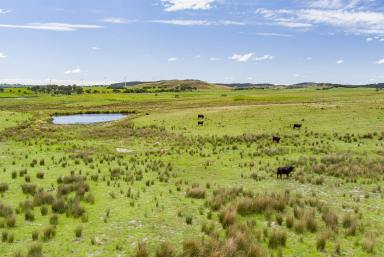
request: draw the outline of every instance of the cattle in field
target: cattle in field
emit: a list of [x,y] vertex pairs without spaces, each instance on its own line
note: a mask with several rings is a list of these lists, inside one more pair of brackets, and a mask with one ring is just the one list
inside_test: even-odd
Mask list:
[[288,178],[291,172],[292,173],[294,171],[294,167],[292,166],[286,166],[284,167],[279,167],[277,170],[277,178],[282,178],[284,174],[285,176],[286,174],[287,178]]
[[198,119],[204,119],[205,117],[206,116],[202,114],[198,114]]
[[277,136],[273,136],[272,138],[273,142],[279,143],[281,139],[281,138]]
[[294,124],[293,127],[295,129],[300,129],[302,126],[302,124]]
[[198,121],[198,126],[204,126],[204,121]]

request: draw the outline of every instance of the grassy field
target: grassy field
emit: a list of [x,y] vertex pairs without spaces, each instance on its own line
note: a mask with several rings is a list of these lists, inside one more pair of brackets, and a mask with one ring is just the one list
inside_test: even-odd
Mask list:
[[[232,90],[225,88],[194,91],[133,94],[114,92],[106,88],[97,88],[98,93],[73,95],[54,95],[31,92],[27,89],[8,89],[0,93],[0,256],[7,256],[157,256],[217,257],[248,256],[382,256],[384,252],[384,200],[384,92],[371,89],[335,89],[324,90],[320,88]],[[126,118],[118,121],[89,125],[56,125],[51,123],[51,115],[75,113],[131,112]],[[293,164],[295,171],[289,178],[276,179],[276,168]],[[204,114],[204,126],[197,126],[198,114]],[[294,123],[303,124],[301,129],[291,129]],[[274,143],[271,136],[280,136],[280,143]]]

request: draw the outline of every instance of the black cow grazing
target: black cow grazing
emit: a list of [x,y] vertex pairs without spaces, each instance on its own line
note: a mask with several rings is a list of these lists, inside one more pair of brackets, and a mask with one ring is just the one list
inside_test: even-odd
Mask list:
[[204,126],[204,121],[198,121],[198,126]]
[[281,138],[277,136],[273,136],[272,141],[273,139],[273,142],[279,143],[281,139]]
[[204,119],[206,117],[202,114],[198,114],[198,119]]
[[279,167],[277,170],[277,178],[283,178],[281,177],[285,174],[287,177],[288,178],[290,174],[290,173],[294,171],[294,167],[292,166],[288,166],[284,167]]
[[302,124],[294,124],[293,127],[295,129],[300,129],[302,126]]

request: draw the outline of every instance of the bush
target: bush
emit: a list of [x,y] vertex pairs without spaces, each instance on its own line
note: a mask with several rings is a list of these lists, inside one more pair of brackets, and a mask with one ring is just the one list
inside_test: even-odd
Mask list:
[[162,243],[158,249],[157,248],[155,257],[174,257],[175,255],[174,250],[170,244],[168,243]]
[[287,238],[287,234],[286,232],[282,230],[275,229],[269,234],[268,245],[271,248],[276,248],[281,246],[285,246]]

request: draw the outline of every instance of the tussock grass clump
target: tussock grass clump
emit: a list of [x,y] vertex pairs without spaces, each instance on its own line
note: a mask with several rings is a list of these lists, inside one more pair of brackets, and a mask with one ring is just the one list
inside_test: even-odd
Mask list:
[[375,237],[374,233],[367,233],[365,236],[365,237],[362,242],[362,246],[363,250],[364,250],[369,253],[374,253],[376,244],[376,235]]
[[27,255],[27,257],[42,257],[43,255],[42,248],[41,244],[33,244],[33,245],[29,247]]
[[326,243],[329,237],[329,233],[326,231],[324,232],[323,232],[317,237],[316,242],[316,249],[319,251],[324,251],[326,246]]
[[269,232],[268,245],[271,248],[283,247],[286,245],[287,235],[286,231],[278,229],[274,229],[270,234]]
[[22,190],[24,194],[29,194],[33,196],[34,196],[37,190],[37,188],[35,184],[30,184],[29,183],[21,185]]
[[176,255],[174,250],[172,246],[168,243],[164,242],[165,243],[162,243],[156,251],[156,257],[175,257]]
[[233,207],[227,207],[220,212],[219,219],[220,222],[224,228],[229,227],[229,226],[234,224],[236,220],[236,217],[237,213],[235,208]]
[[7,216],[5,220],[5,225],[6,223],[7,227],[11,228],[15,227],[16,223],[16,219],[15,215],[10,215],[8,216]]
[[44,174],[45,176],[44,172],[37,172],[36,177],[39,179],[44,179]]
[[149,255],[146,244],[144,243],[138,243],[136,250],[133,256],[136,257],[149,257]]
[[74,231],[76,239],[77,238],[78,238],[82,237],[83,229],[81,226],[78,226]]
[[0,193],[6,193],[4,192],[8,191],[9,187],[7,183],[0,183]]
[[198,199],[204,199],[206,194],[205,189],[200,187],[194,187],[190,189],[189,189],[186,194],[187,197]]
[[332,230],[336,230],[338,226],[339,222],[339,220],[338,215],[333,211],[328,209],[324,209],[323,212],[322,218],[328,228],[331,228]]
[[56,234],[55,228],[52,226],[50,226],[46,228],[43,231],[43,240],[46,241],[47,241],[53,238]]

